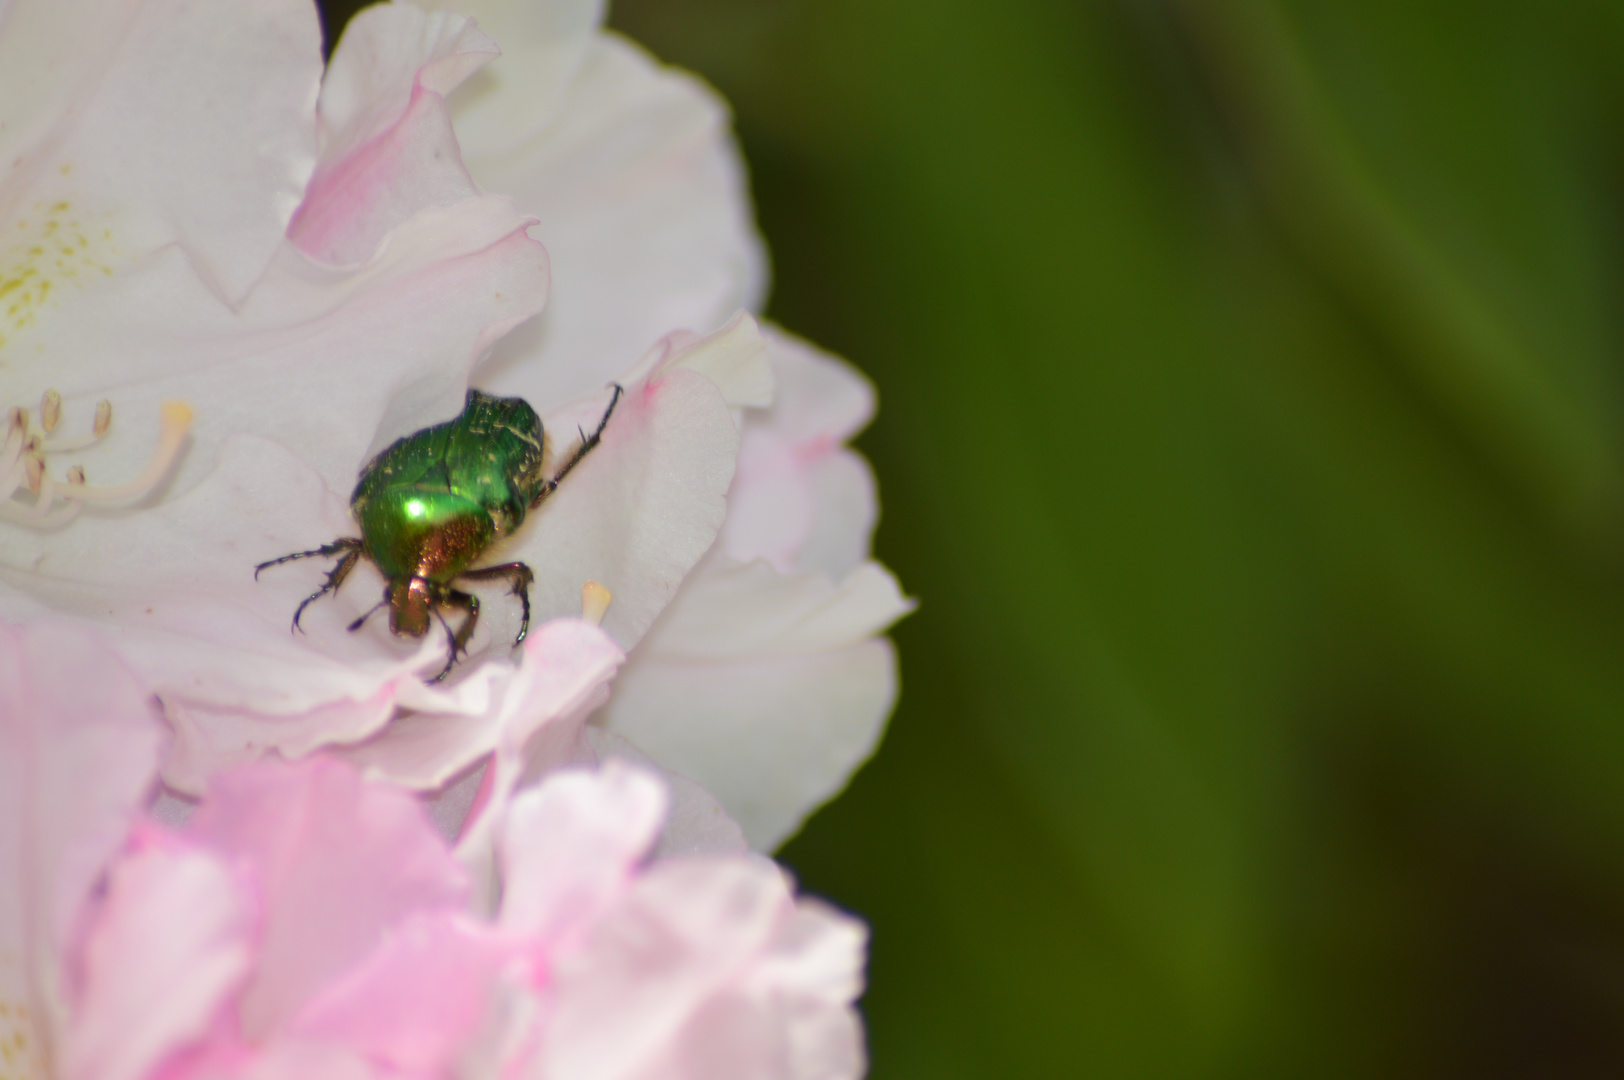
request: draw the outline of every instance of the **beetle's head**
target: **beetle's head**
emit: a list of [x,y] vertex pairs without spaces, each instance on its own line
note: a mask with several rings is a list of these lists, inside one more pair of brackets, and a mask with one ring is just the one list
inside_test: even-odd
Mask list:
[[395,634],[421,637],[428,631],[431,611],[434,599],[430,583],[423,578],[413,577],[391,582],[386,595],[390,610],[390,627]]

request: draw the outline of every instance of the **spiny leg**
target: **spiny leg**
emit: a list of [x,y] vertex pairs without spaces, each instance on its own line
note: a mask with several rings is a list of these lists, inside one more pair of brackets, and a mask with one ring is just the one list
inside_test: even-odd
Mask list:
[[447,587],[440,598],[440,605],[463,607],[468,615],[453,636],[444,617],[436,607],[436,613],[451,638],[449,655],[445,666],[432,681],[436,682],[443,681],[449,674],[460,655],[466,653],[466,646],[477,624],[480,610],[480,602],[477,596]]
[[589,436],[581,431],[581,441],[568,459],[544,485],[538,495],[531,503],[532,508],[555,491],[566,475],[593,449],[599,444],[602,435],[623,393],[623,388],[619,383],[612,384],[614,392],[612,398],[595,431]]
[[327,580],[321,588],[303,600],[296,609],[292,624],[293,629],[303,633],[300,623],[300,618],[304,609],[311,603],[330,592],[336,592],[361,557],[360,543],[356,541],[356,546],[345,553],[339,561],[327,575]]
[[522,561],[462,572],[457,580],[478,580],[507,579],[511,585],[510,592],[520,599],[522,608],[521,626],[514,642],[516,646],[523,642],[527,634],[531,611],[528,589],[534,580],[534,575],[530,568]]
[[344,552],[353,552],[361,550],[362,542],[359,538],[341,538],[319,548],[290,554],[255,565],[254,576],[256,580],[262,570],[288,562],[311,557],[329,557]]

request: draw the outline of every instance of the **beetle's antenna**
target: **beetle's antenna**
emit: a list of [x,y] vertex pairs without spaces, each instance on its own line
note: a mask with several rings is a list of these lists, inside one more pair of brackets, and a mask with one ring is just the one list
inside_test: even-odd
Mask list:
[[377,604],[351,623],[347,628],[350,632],[354,632],[360,629],[370,616],[388,605],[389,601],[389,597],[386,591],[384,599]]

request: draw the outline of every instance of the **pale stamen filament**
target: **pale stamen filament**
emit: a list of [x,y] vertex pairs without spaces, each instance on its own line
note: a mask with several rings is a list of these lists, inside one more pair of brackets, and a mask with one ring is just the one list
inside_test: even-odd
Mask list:
[[[0,448],[0,519],[51,529],[69,522],[86,502],[109,503],[131,502],[150,492],[167,476],[178,457],[194,414],[185,402],[165,401],[160,407],[160,428],[157,444],[144,469],[134,478],[116,485],[89,485],[82,466],[74,465],[60,482],[47,469],[47,455],[90,446],[105,435],[111,423],[111,404],[104,400],[97,407],[91,436],[72,440],[46,440],[43,432],[31,431],[27,409],[13,409],[5,442]],[[49,430],[60,420],[60,395],[48,390],[41,402],[41,425]],[[30,505],[21,503],[12,497],[25,484],[36,496]]]
[[121,502],[135,499],[145,494],[158,484],[170,470],[184,441],[193,416],[192,408],[183,402],[169,401],[161,405],[161,424],[158,443],[145,469],[135,478],[122,484],[109,486],[83,485],[76,488],[74,496],[76,500],[91,502]]
[[43,471],[43,460],[41,466],[41,479],[36,500],[34,505],[29,512],[30,517],[36,521],[46,517],[52,504],[55,494],[56,483],[50,475]]
[[4,473],[0,473],[0,500],[9,500],[11,496],[22,483],[26,474],[26,467],[24,461],[19,458],[14,458],[11,465]]

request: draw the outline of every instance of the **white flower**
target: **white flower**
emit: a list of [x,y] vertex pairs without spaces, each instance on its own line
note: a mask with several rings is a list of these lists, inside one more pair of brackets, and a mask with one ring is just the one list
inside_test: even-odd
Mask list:
[[[758,304],[765,279],[724,110],[707,91],[599,29],[600,6],[572,1],[470,4],[479,19],[391,4],[363,11],[337,48],[317,102],[314,15],[295,0],[206,5],[96,0],[96,46],[83,55],[75,30],[85,11],[20,0],[0,30],[0,56],[73,54],[27,91],[0,73],[11,172],[0,178],[0,234],[34,238],[0,256],[0,281],[29,300],[0,332],[0,404],[26,407],[59,390],[63,432],[86,428],[99,400],[112,401],[114,425],[97,446],[67,454],[35,438],[49,410],[35,407],[6,467],[42,489],[2,507],[14,518],[40,513],[53,528],[0,522],[0,615],[14,619],[66,612],[97,621],[160,699],[178,738],[164,765],[169,784],[197,794],[214,771],[273,749],[290,758],[339,742],[385,777],[423,789],[439,786],[491,751],[491,718],[513,708],[515,603],[493,589],[459,679],[425,686],[444,657],[444,639],[396,640],[382,619],[345,631],[380,595],[383,579],[364,561],[340,592],[305,611],[301,636],[287,632],[292,610],[323,581],[319,563],[294,563],[252,578],[254,564],[355,533],[345,503],[361,464],[394,439],[457,414],[467,384],[528,399],[542,412],[557,455],[603,414],[611,378],[628,389],[599,446],[492,561],[525,560],[536,572],[533,625],[580,612],[582,584],[600,581],[613,595],[601,625],[633,659],[597,724],[716,791],[758,847],[775,845],[869,753],[896,691],[889,645],[875,636],[907,608],[891,578],[866,558],[874,501],[866,466],[840,447],[872,409],[866,384],[843,367],[734,312]],[[60,525],[60,495],[107,498],[153,444],[163,449],[133,507],[87,509]],[[65,467],[82,462],[91,482],[77,487]],[[404,708],[418,721],[384,728]]]

